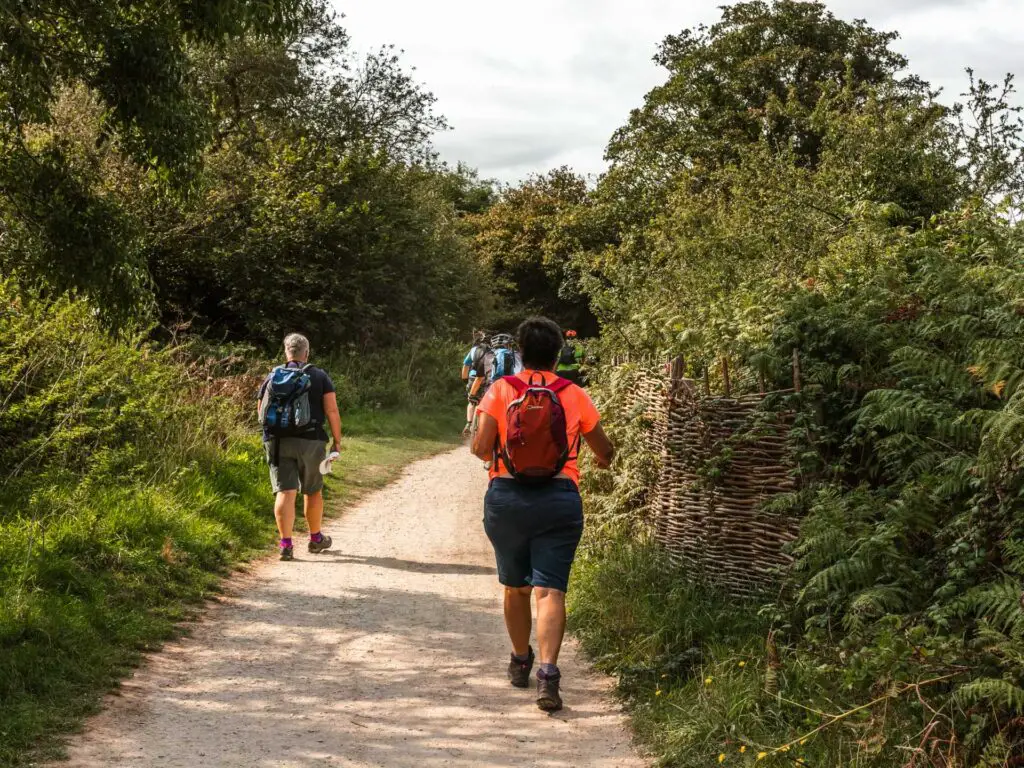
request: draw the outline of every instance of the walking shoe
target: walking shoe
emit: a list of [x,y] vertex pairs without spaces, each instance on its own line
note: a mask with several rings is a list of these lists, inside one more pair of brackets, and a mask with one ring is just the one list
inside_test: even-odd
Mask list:
[[530,674],[534,663],[535,657],[531,646],[529,647],[527,660],[525,662],[517,660],[514,654],[513,654],[508,667],[507,674],[512,685],[519,688],[525,688],[529,687]]
[[542,710],[549,712],[557,711],[562,709],[562,699],[559,692],[560,675],[549,678],[544,678],[538,677],[537,686],[537,706]]
[[326,535],[322,535],[320,541],[316,541],[310,540],[308,546],[308,551],[313,554],[317,554],[329,549],[332,545],[332,538]]
[[293,546],[280,547],[280,561],[290,561],[294,560],[293,551]]

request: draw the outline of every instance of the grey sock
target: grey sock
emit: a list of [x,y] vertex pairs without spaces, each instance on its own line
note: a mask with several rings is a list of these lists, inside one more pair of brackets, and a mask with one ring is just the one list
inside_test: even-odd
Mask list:
[[542,663],[539,667],[537,674],[538,679],[555,679],[560,678],[560,671],[556,665],[548,663]]

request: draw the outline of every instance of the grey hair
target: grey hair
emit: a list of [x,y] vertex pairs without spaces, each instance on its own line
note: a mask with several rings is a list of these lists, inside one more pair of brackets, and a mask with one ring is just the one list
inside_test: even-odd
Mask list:
[[310,345],[308,339],[304,336],[298,333],[291,333],[284,339],[284,346],[286,354],[289,359],[303,359],[309,356]]

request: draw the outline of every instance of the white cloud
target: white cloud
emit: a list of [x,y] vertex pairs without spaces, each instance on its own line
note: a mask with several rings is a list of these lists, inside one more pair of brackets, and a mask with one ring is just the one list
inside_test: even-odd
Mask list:
[[[515,4],[460,0],[425,3],[420,0],[373,0],[350,4],[335,0],[357,49],[368,50],[390,42],[405,50],[405,63],[416,67],[418,76],[438,98],[438,107],[455,129],[437,138],[436,145],[445,159],[476,165],[484,176],[510,181],[566,163],[588,174],[603,170],[602,152],[613,131],[625,122],[630,109],[641,104],[645,92],[665,78],[651,60],[661,38],[688,27],[717,20],[722,0],[523,0]],[[1000,79],[1007,71],[1024,72],[1024,1],[1011,0],[836,0],[829,5],[842,18],[865,18],[878,29],[897,29],[902,35],[895,47],[911,59],[911,69],[954,97],[964,90],[963,68],[971,65],[986,79]]]

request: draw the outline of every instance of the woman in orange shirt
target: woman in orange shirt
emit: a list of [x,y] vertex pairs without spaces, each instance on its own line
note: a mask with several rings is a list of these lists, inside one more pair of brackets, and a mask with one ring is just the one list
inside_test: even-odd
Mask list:
[[[574,383],[558,391],[556,395],[565,415],[565,428],[572,453],[556,477],[539,484],[524,484],[513,478],[496,452],[506,445],[506,411],[521,396],[512,384],[501,379],[492,386],[478,407],[479,425],[471,450],[484,461],[494,460],[489,470],[491,479],[484,503],[484,528],[495,550],[499,580],[505,588],[504,603],[505,620],[513,649],[507,676],[516,687],[528,687],[535,656],[529,642],[532,628],[531,594],[536,592],[539,658],[537,705],[544,710],[560,710],[558,657],[565,629],[565,596],[571,567],[583,529],[583,512],[579,489],[578,451],[585,441],[596,454],[598,466],[608,468],[615,452],[601,425],[599,413],[587,393]],[[548,385],[559,379],[554,371],[564,343],[560,326],[546,318],[534,317],[523,322],[517,332],[524,370],[516,376],[524,383]]]

